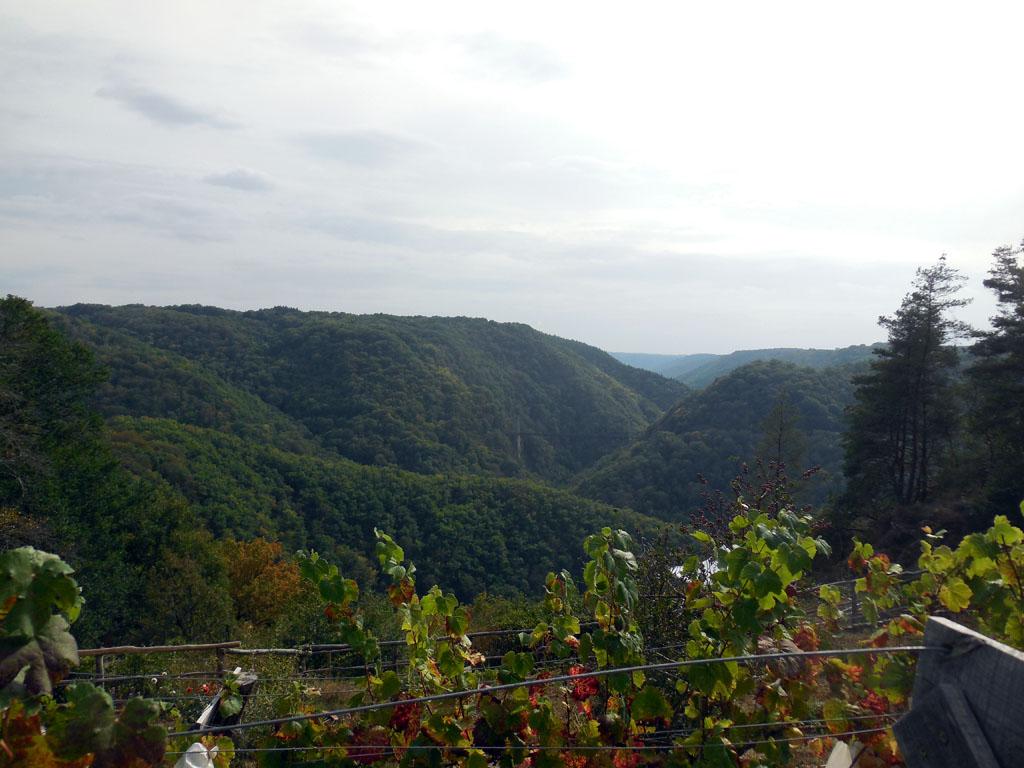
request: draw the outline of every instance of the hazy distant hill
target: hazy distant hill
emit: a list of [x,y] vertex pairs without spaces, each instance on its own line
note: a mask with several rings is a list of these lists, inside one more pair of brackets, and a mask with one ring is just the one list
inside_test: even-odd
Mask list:
[[629,365],[645,369],[682,382],[693,388],[704,388],[717,378],[753,361],[779,360],[815,369],[819,369],[855,363],[872,358],[874,349],[881,345],[870,345],[858,345],[832,349],[776,348],[738,351],[720,355],[702,353],[686,355],[661,355],[638,353],[612,353],[617,359]]
[[625,364],[657,373],[668,378],[677,378],[700,366],[718,359],[723,356],[707,353],[701,353],[685,355],[674,355],[639,353],[622,353],[616,352],[611,354],[617,359]]
[[77,305],[60,310],[73,336],[93,345],[111,371],[111,383],[102,390],[99,406],[105,414],[166,418],[268,441],[293,451],[324,450],[366,464],[395,466],[418,472],[474,472],[515,475],[526,472],[551,480],[564,480],[642,432],[688,390],[684,384],[623,364],[597,348],[537,332],[528,326],[475,319],[302,312],[285,307],[244,313],[199,306],[167,307]]
[[862,366],[853,365],[817,370],[776,360],[750,363],[717,379],[712,385],[683,400],[632,444],[613,453],[579,476],[575,489],[583,495],[667,519],[682,518],[699,506],[702,487],[697,477],[705,476],[711,489],[727,490],[729,482],[738,472],[741,462],[751,462],[764,431],[766,417],[784,393],[798,414],[796,425],[807,443],[803,466],[789,469],[797,475],[805,468],[821,466],[824,471],[807,493],[817,500],[838,487],[841,475],[843,412],[852,399],[851,375]]

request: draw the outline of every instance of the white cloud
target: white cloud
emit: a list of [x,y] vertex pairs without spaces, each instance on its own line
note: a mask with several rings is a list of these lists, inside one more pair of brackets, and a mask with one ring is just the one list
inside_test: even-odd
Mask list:
[[173,126],[186,125],[202,125],[222,129],[237,128],[237,124],[227,121],[215,112],[202,110],[184,103],[176,98],[151,88],[136,84],[120,83],[102,87],[95,92],[98,97],[112,100],[156,123]]
[[250,169],[238,168],[229,171],[207,175],[203,180],[208,184],[236,189],[241,191],[262,192],[268,191],[274,188],[273,182],[264,174]]

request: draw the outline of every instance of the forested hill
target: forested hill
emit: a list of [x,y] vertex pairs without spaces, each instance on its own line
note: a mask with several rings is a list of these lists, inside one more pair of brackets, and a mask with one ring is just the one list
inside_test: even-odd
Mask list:
[[750,363],[716,380],[712,385],[679,403],[631,445],[613,453],[578,478],[576,489],[581,494],[667,519],[681,519],[700,506],[702,487],[698,479],[702,475],[712,489],[726,489],[742,463],[757,458],[782,458],[792,476],[817,465],[824,470],[805,487],[803,496],[819,500],[839,487],[841,476],[843,414],[853,395],[851,377],[861,366],[847,366],[818,370],[778,361]]
[[[321,394],[340,365],[326,353],[304,369],[313,385],[297,377],[290,393],[266,348],[284,350],[287,324],[257,316],[253,328],[236,313],[143,310],[120,330],[114,327],[118,311],[93,309],[111,325],[35,309],[26,299],[0,298],[0,470],[0,550],[29,545],[60,553],[78,572],[91,597],[78,630],[88,644],[150,643],[175,639],[225,639],[234,619],[227,574],[231,538],[265,537],[288,548],[315,547],[366,586],[376,583],[373,528],[385,529],[405,548],[424,578],[469,599],[481,591],[508,593],[537,592],[547,571],[582,565],[581,538],[608,525],[651,536],[661,535],[662,522],[529,480],[454,473],[431,475],[356,463],[322,447],[323,428],[312,418],[308,427],[256,393],[279,385],[283,405]],[[587,376],[603,378],[642,423],[658,408],[608,375],[577,361]],[[299,326],[291,343],[300,347],[302,333],[329,342],[334,338],[324,323],[305,324],[301,313],[281,313]],[[529,331],[533,343],[550,345],[548,359],[580,360],[570,345]],[[423,397],[416,379],[391,379],[407,398]],[[350,356],[363,364],[375,347],[373,333],[357,335],[368,351]],[[70,327],[85,344],[73,342],[60,326]],[[93,409],[97,401],[105,406],[105,422]],[[187,594],[190,599],[167,601],[167,594]],[[96,351],[106,360],[107,371],[94,360]],[[419,359],[410,352],[404,359],[413,367]],[[166,412],[163,418],[128,413]],[[385,336],[400,349],[401,335]],[[400,327],[401,319],[376,319]],[[522,325],[504,329],[523,335]]]
[[706,353],[683,355],[668,355],[633,353],[612,353],[621,362],[672,378],[694,388],[702,388],[712,383],[715,379],[751,362],[777,360],[816,369],[859,363],[870,359],[877,345],[860,345],[831,349],[795,348],[775,348],[744,350],[719,355]]
[[215,536],[247,539],[258,536],[281,541],[287,549],[313,548],[345,563],[346,571],[373,572],[373,529],[378,528],[394,535],[417,565],[422,580],[440,584],[467,599],[481,592],[510,594],[538,589],[547,573],[581,561],[579,540],[608,524],[652,537],[662,527],[660,521],[525,480],[467,476],[427,476],[400,470],[360,465],[347,459],[301,455],[223,433],[160,419],[119,417],[111,422],[111,438],[116,452],[136,477],[172,485]]
[[197,306],[167,307],[77,305],[59,310],[71,335],[94,348],[111,373],[110,383],[102,388],[97,405],[105,415],[150,416],[271,440],[301,452],[305,443],[364,464],[394,466],[422,473],[465,472],[516,475],[527,473],[549,480],[564,480],[639,434],[687,391],[683,384],[623,364],[596,348],[541,333],[527,326],[466,318],[408,317],[307,312],[284,308],[244,312]]

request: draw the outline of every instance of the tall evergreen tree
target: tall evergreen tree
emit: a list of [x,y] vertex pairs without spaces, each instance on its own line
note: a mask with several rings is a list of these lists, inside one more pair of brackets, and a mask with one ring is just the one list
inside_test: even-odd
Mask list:
[[997,293],[998,312],[991,320],[992,330],[977,333],[978,340],[972,348],[974,363],[968,371],[975,395],[971,421],[975,434],[985,446],[986,483],[992,504],[1016,505],[1024,495],[1024,241],[1020,247],[1003,246],[994,251],[994,263],[983,285]]
[[846,503],[855,506],[880,502],[910,504],[925,501],[935,487],[935,471],[950,444],[958,419],[951,378],[960,358],[952,342],[969,334],[969,326],[949,316],[951,311],[967,304],[969,300],[956,296],[964,280],[958,271],[948,266],[944,255],[933,267],[918,268],[912,289],[894,315],[880,317],[879,322],[888,332],[888,346],[878,349],[869,373],[856,379],[856,400],[849,413],[849,428],[845,437],[845,472],[848,480]]

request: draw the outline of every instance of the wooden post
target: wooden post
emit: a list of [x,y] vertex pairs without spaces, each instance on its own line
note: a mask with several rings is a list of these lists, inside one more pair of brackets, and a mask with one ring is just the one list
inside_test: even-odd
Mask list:
[[104,680],[105,676],[105,657],[102,653],[95,657],[95,670],[99,687],[105,690],[105,684]]
[[220,648],[229,649],[241,646],[241,641],[227,641],[219,643],[153,646],[118,646],[90,649],[79,649],[78,653],[80,657],[107,655],[121,655],[209,651]]
[[216,651],[216,671],[218,678],[223,678],[225,671],[225,649],[219,647]]
[[895,735],[908,768],[1014,768],[1022,764],[1024,753],[1024,730],[1020,725],[1024,718],[1024,653],[944,618],[930,617],[926,625],[925,642],[928,650],[922,652],[918,661],[910,712],[894,725]]
[[856,588],[856,580],[851,583],[851,618],[850,622],[851,626],[859,623],[859,603],[858,594]]

